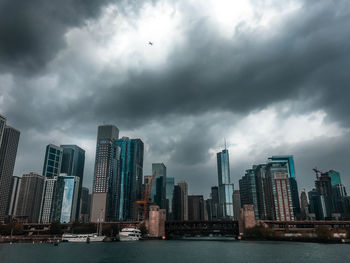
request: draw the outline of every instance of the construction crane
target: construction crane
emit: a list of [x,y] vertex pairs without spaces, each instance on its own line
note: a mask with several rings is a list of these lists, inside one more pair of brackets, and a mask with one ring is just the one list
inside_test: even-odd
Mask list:
[[143,219],[146,220],[146,215],[150,204],[152,204],[150,197],[152,189],[153,182],[155,177],[156,177],[156,171],[154,171],[151,178],[147,184],[145,190],[144,195],[144,199],[142,200],[138,200],[135,202],[134,211],[134,218],[137,219],[138,215],[138,207],[141,205],[143,205]]
[[314,168],[313,169],[313,170],[316,174],[316,179],[318,180],[319,179],[319,175],[323,173],[316,167]]

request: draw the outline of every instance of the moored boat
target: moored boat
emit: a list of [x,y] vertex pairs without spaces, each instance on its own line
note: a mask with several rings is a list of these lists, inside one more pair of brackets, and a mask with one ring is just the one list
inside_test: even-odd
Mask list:
[[86,243],[93,242],[102,242],[105,238],[105,236],[99,235],[97,233],[93,233],[91,234],[63,234],[62,237],[62,241],[65,242],[88,242]]
[[141,231],[139,229],[135,228],[123,228],[119,233],[119,240],[122,241],[138,241],[141,237]]

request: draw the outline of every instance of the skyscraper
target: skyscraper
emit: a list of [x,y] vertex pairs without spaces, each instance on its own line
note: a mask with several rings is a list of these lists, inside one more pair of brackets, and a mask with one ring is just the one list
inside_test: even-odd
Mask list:
[[281,221],[290,221],[295,220],[295,217],[293,207],[291,190],[290,181],[288,177],[288,166],[286,162],[277,162],[270,160],[269,161],[266,168],[266,202],[268,219],[276,220]]
[[340,173],[334,170],[330,170],[328,173],[328,176],[332,177],[331,178],[331,182],[332,186],[336,185],[341,184],[341,182]]
[[302,189],[300,196],[300,200],[301,214],[303,219],[306,219],[309,213],[309,206],[307,198],[307,195],[305,189]]
[[234,220],[239,220],[240,218],[241,201],[240,196],[240,190],[234,190],[233,196],[233,200],[234,216]]
[[0,116],[0,146],[1,148],[1,144],[4,130],[6,123],[6,118],[1,115]]
[[292,199],[294,216],[298,216],[300,213],[300,209],[299,196],[297,183],[295,174],[295,170],[294,157],[291,155],[283,155],[279,156],[273,156],[269,158],[269,161],[274,162],[286,162],[287,164],[287,168],[290,188]]
[[2,139],[0,149],[0,222],[4,221],[5,217],[7,216],[9,201],[11,182],[11,177],[12,179],[15,163],[20,133],[19,131],[9,126],[5,126],[5,118],[0,116],[0,138],[2,135]]
[[99,222],[108,220],[115,215],[116,205],[116,200],[118,164],[120,152],[120,148],[113,142],[118,139],[119,133],[118,128],[112,125],[104,125],[98,127],[97,141],[95,163],[95,167],[93,185],[93,189],[91,209],[91,214],[90,218],[91,222]]
[[255,169],[248,169],[250,170],[246,170],[245,176],[244,176],[239,180],[240,196],[240,201],[242,206],[248,204],[252,204],[254,209],[255,218],[258,219],[260,218],[259,213],[258,198],[258,194],[256,182],[256,178]]
[[[85,151],[76,145],[63,145],[59,146],[63,149],[62,159],[61,172],[66,174],[69,176],[75,176],[79,177],[79,179],[78,200],[80,200],[84,173],[85,155]],[[76,216],[75,221],[79,220],[80,205],[80,201],[79,201],[76,208],[75,214]]]
[[39,222],[39,219],[41,203],[45,178],[46,177],[33,173],[28,174],[23,174],[21,181],[21,189],[19,194],[16,215],[23,217],[28,217],[28,222],[32,222],[35,223]]
[[211,219],[214,221],[219,219],[219,191],[217,186],[213,186],[212,188],[211,186],[211,203],[212,201],[211,208]]
[[16,212],[18,203],[18,199],[20,191],[21,183],[21,177],[16,176],[12,176],[11,181],[11,193],[9,203],[8,215],[14,217],[16,216]]
[[217,154],[217,164],[219,191],[219,217],[225,219],[232,219],[234,215],[233,214],[233,201],[232,199],[234,186],[231,183],[230,173],[229,160],[229,154],[227,149],[225,149],[218,153]]
[[122,137],[121,139],[115,140],[115,144],[120,148],[120,154],[117,184],[117,205],[116,218],[119,220],[132,220],[134,216],[135,201],[141,199],[142,187],[143,169],[143,165],[144,145],[141,139],[130,139],[127,137]]
[[62,159],[62,154],[63,150],[62,148],[52,144],[50,144],[46,146],[45,158],[43,168],[43,176],[48,177],[58,176],[60,174]]
[[45,177],[43,192],[41,203],[40,215],[39,220],[40,223],[49,223],[51,222],[55,193],[57,180],[57,176],[53,176],[55,177]]
[[205,212],[204,211],[205,208],[204,203],[204,199],[202,195],[189,195],[188,198],[188,220],[193,221],[203,221]]
[[173,206],[173,199],[174,193],[175,179],[172,177],[167,177],[166,180],[166,202],[167,220],[172,220]]
[[152,175],[155,171],[156,173],[156,177],[155,177],[152,185],[151,196],[152,201],[156,203],[161,209],[166,209],[166,168],[164,164],[162,163],[153,163],[152,166]]
[[79,177],[75,176],[69,176],[66,174],[61,174],[57,178],[57,180],[54,200],[52,218],[51,222],[59,222],[63,223],[74,222],[76,219],[76,214],[78,202],[79,184]]
[[184,180],[178,183],[178,184],[174,186],[173,207],[173,220],[180,221],[188,220],[188,189],[187,184]]
[[91,196],[89,193],[89,189],[85,187],[83,187],[81,193],[80,206],[80,210],[79,221],[82,222],[89,222],[90,206],[91,200]]

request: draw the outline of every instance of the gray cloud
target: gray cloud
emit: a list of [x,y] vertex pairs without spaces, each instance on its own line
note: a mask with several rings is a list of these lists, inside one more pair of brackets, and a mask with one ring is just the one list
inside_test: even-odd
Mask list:
[[[42,155],[28,157],[32,151],[43,151],[45,144],[52,142],[54,136],[59,142],[59,135],[52,135],[53,131],[68,136],[95,139],[97,125],[105,121],[116,124],[121,130],[131,131],[149,144],[146,172],[152,162],[164,157],[167,161],[168,170],[179,179],[187,179],[193,186],[194,193],[216,182],[216,167],[209,150],[220,146],[226,131],[226,124],[234,123],[248,114],[274,105],[280,109],[287,104],[292,106],[288,112],[280,112],[281,116],[300,115],[317,110],[325,110],[329,123],[337,122],[342,127],[349,127],[348,107],[350,78],[347,70],[350,65],[350,8],[347,1],[304,1],[301,9],[289,16],[287,20],[266,29],[252,28],[242,23],[237,25],[232,36],[222,36],[210,17],[193,14],[194,10],[187,4],[178,5],[176,12],[182,12],[185,18],[181,25],[184,33],[184,44],[174,46],[167,59],[166,66],[159,68],[152,67],[139,70],[126,69],[124,80],[113,70],[119,65],[107,65],[99,72],[95,72],[93,61],[83,60],[72,53],[57,59],[58,52],[70,51],[64,35],[71,29],[83,27],[88,20],[98,19],[107,1],[77,1],[69,0],[53,3],[37,0],[28,4],[15,1],[0,1],[0,71],[9,72],[13,76],[15,88],[9,90],[4,105],[0,105],[10,122],[22,132],[17,172],[27,169],[41,169]],[[336,139],[316,139],[297,145],[285,145],[282,149],[267,147],[260,149],[261,157],[230,162],[235,183],[254,162],[262,162],[269,156],[279,152],[294,154],[300,171],[301,184],[313,184],[305,173],[318,162],[330,168],[340,169],[345,172],[348,141],[345,135]],[[147,1],[135,2],[118,1],[118,9],[131,24]],[[149,52],[158,53],[162,43],[156,43]],[[92,162],[87,164],[90,184],[93,167]],[[148,123],[157,123],[157,131],[152,130]],[[255,1],[260,7],[267,4],[263,1]],[[31,141],[34,135],[43,138]],[[224,113],[231,113],[229,119]],[[90,153],[92,161],[94,153]],[[189,116],[191,121],[185,120]]]

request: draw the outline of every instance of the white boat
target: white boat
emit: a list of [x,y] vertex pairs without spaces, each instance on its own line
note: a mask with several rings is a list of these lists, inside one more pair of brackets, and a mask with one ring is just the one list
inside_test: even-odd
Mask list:
[[85,243],[94,242],[102,242],[105,238],[105,236],[99,235],[96,233],[92,233],[94,234],[63,234],[62,237],[62,241],[65,242],[87,242]]
[[141,237],[141,231],[139,229],[135,228],[123,228],[119,233],[119,240],[122,241],[138,241]]

